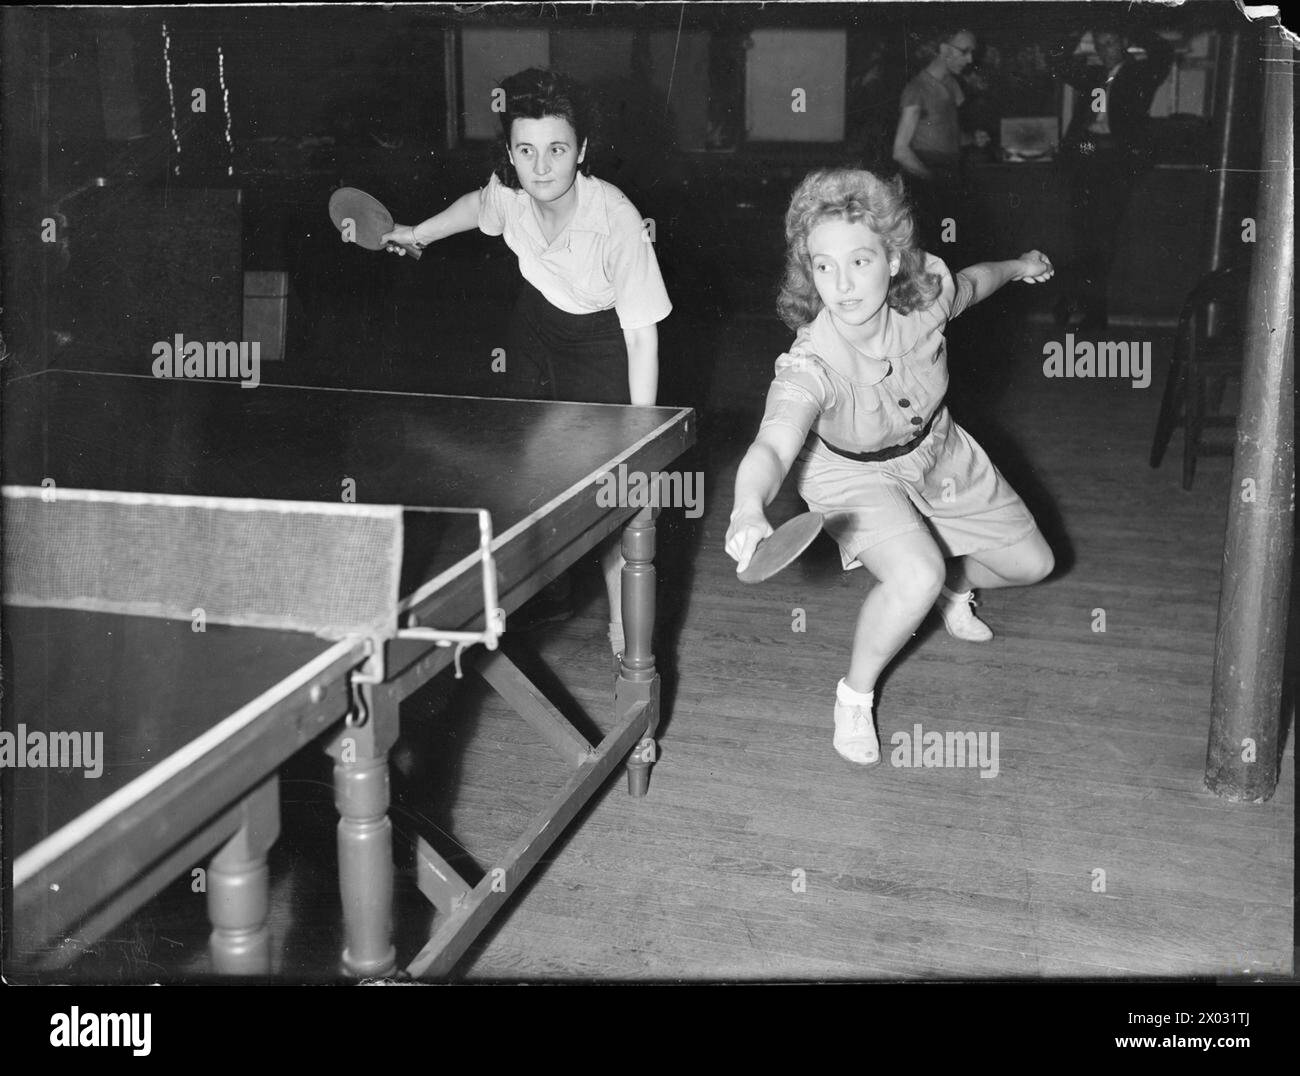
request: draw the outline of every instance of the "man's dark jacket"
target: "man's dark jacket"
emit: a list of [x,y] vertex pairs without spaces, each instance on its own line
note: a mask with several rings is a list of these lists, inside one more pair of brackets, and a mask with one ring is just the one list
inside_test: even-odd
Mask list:
[[[1132,35],[1131,43],[1141,46],[1147,54],[1145,59],[1126,58],[1111,83],[1106,103],[1108,122],[1117,150],[1138,162],[1148,158],[1150,147],[1147,132],[1151,102],[1157,90],[1167,77],[1174,60],[1174,47],[1156,33],[1139,32]],[[1093,147],[1093,137],[1088,128],[1095,117],[1092,90],[1106,85],[1109,70],[1105,66],[1087,63],[1085,57],[1069,57],[1066,46],[1054,53],[1055,71],[1080,93],[1062,148],[1067,152],[1089,154]]]

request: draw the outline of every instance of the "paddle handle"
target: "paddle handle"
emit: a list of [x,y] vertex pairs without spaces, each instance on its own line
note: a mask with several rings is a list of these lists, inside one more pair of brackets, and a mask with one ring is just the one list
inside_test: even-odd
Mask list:
[[398,243],[394,244],[403,248],[408,256],[415,260],[419,260],[422,256],[423,251],[419,248],[411,245]]

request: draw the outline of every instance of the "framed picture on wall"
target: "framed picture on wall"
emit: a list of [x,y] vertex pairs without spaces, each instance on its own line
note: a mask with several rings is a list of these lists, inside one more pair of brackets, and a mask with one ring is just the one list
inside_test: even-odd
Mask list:
[[751,32],[745,67],[746,134],[749,141],[817,142],[838,142],[845,137],[846,58],[847,46],[845,30],[782,30],[770,29]]
[[461,83],[465,140],[490,140],[497,136],[499,129],[498,116],[492,112],[492,91],[499,86],[501,80],[513,73],[531,67],[548,67],[551,59],[549,31],[534,29],[510,29],[466,28],[461,31]]

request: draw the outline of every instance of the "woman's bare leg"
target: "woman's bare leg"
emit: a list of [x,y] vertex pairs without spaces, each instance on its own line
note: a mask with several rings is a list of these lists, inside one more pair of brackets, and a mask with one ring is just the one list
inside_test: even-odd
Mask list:
[[934,604],[944,580],[944,562],[940,550],[927,532],[916,530],[883,542],[862,553],[859,559],[878,581],[864,601],[857,620],[849,673],[844,680],[854,691],[865,693],[872,691],[880,674],[913,634]]
[[625,562],[621,552],[621,534],[615,534],[600,553],[601,564],[609,605],[610,641],[613,653],[618,654],[622,652],[625,644],[621,614],[622,572]]
[[1045,578],[1054,568],[1054,556],[1040,532],[1036,530],[1031,535],[1011,546],[953,559],[948,568],[946,585],[949,591],[960,594],[973,589],[991,589],[1032,584]]

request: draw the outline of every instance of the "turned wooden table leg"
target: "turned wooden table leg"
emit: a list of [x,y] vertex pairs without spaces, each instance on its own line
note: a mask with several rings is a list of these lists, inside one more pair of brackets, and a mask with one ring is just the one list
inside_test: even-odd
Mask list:
[[213,927],[209,942],[212,966],[220,975],[267,975],[271,972],[270,937],[268,926],[269,900],[269,875],[267,855],[279,832],[279,798],[278,777],[273,775],[242,801],[241,810],[244,820],[240,828],[213,857],[208,868],[206,887],[208,915]]
[[387,815],[390,800],[388,758],[381,758],[335,763],[335,803],[340,815],[337,834],[341,893],[345,931],[344,965],[350,973],[368,977],[386,975],[395,968],[395,949],[392,943],[392,906],[393,890],[392,827]]
[[329,749],[334,759],[335,806],[340,816],[337,831],[340,888],[345,934],[342,962],[346,973],[362,977],[385,977],[396,968],[392,913],[394,870],[392,851],[392,826],[387,814],[390,803],[388,752],[396,738],[398,700],[390,685],[364,685],[359,688],[365,701],[365,722],[346,725]]
[[615,690],[615,709],[620,715],[641,701],[647,702],[648,724],[644,735],[628,759],[628,789],[632,796],[646,795],[650,768],[657,756],[656,734],[658,721],[659,681],[652,650],[652,640],[655,618],[656,571],[654,566],[656,509],[646,508],[641,510],[625,528],[622,537],[622,554],[626,563],[622,571],[622,614],[625,637],[625,646],[619,678]]

